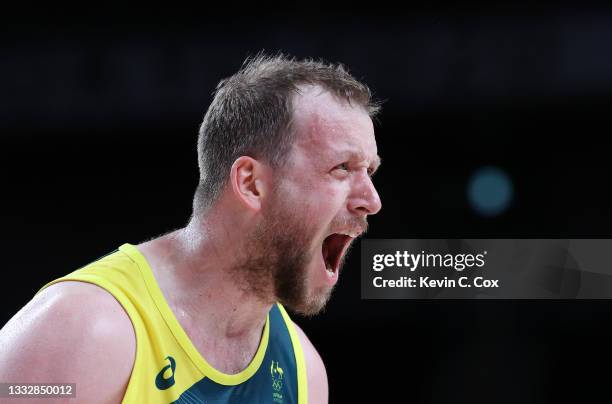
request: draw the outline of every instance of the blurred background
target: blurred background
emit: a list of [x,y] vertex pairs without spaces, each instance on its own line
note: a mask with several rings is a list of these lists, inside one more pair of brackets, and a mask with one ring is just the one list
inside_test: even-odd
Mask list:
[[[1,209],[3,266],[2,325],[45,284],[128,242],[134,244],[185,225],[191,211],[191,198],[197,182],[196,142],[197,130],[217,82],[237,71],[245,57],[260,50],[285,52],[298,57],[317,57],[346,64],[356,77],[364,80],[385,103],[376,132],[383,165],[375,179],[384,207],[372,220],[368,238],[558,238],[610,238],[612,231],[612,199],[610,189],[610,97],[612,93],[612,8],[593,3],[423,2],[401,6],[307,3],[268,5],[233,3],[227,7],[129,8],[101,3],[74,8],[25,6],[18,10],[4,10],[0,19],[0,164],[2,183]],[[327,313],[312,319],[297,318],[327,363],[331,402],[498,403],[552,403],[569,399],[581,402],[610,400],[607,365],[612,363],[612,304],[608,301],[378,301],[360,300],[358,244],[348,260]]]

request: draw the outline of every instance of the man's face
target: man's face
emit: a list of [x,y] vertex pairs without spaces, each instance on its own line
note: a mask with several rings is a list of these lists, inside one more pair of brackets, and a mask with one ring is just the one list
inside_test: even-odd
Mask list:
[[349,105],[336,99],[329,93],[318,87],[308,87],[295,101],[294,128],[297,132],[286,166],[279,170],[274,194],[267,208],[266,236],[261,239],[275,240],[274,247],[278,259],[275,280],[276,296],[280,302],[295,311],[305,314],[316,314],[324,307],[338,278],[344,257],[352,241],[367,228],[367,215],[375,214],[381,209],[381,202],[370,178],[380,163],[371,119],[362,107]]

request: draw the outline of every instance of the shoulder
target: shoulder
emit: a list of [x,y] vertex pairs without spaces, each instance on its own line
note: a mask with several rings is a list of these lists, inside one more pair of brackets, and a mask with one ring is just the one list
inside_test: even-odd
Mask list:
[[302,348],[306,364],[307,372],[308,391],[309,403],[317,404],[328,402],[328,381],[325,366],[318,352],[302,329],[294,322],[292,322],[297,332]]
[[111,294],[96,285],[84,282],[64,281],[50,286],[38,294],[11,319],[0,331],[0,380],[27,382],[59,382],[76,383],[79,397],[92,403],[121,401],[134,364],[136,345],[135,334],[130,320],[120,304]]

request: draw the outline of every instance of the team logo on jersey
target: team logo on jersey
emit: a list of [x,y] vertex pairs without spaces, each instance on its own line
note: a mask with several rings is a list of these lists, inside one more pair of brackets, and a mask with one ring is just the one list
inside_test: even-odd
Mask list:
[[[176,367],[176,363],[173,357],[167,356],[165,359],[169,360],[170,363],[163,368],[161,370],[157,375],[155,381],[156,387],[160,390],[165,390],[169,388],[175,384],[174,374]],[[168,369],[170,369],[171,373],[168,377],[164,377]]]
[[277,403],[282,403],[283,397],[280,391],[282,389],[284,374],[284,370],[279,366],[279,362],[272,360],[271,364],[270,369],[272,380],[272,387],[274,391],[273,394],[273,401]]

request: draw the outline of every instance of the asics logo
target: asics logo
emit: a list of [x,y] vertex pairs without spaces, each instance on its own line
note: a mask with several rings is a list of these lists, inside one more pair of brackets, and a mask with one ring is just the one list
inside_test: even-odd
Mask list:
[[[173,357],[167,356],[165,359],[169,360],[170,364],[165,366],[157,375],[155,381],[156,387],[160,390],[165,390],[169,388],[175,384],[174,374],[176,367],[176,363]],[[169,377],[163,377],[168,369],[170,369],[171,373]]]

